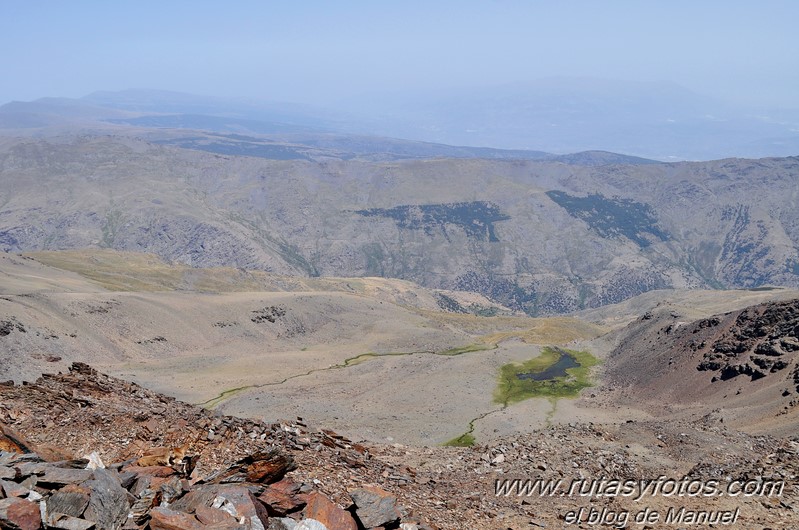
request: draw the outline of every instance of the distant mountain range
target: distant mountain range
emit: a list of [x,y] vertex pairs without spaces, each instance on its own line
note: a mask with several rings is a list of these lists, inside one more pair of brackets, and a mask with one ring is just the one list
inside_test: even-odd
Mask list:
[[[270,159],[341,159],[364,158],[374,160],[422,158],[472,158],[550,160],[589,165],[616,163],[644,164],[654,162],[647,159],[603,151],[593,151],[562,155],[533,150],[459,146],[346,132],[339,132],[351,127],[325,116],[326,112],[297,106],[263,105],[160,91],[132,90],[113,93],[99,92],[80,99],[58,98],[45,98],[31,102],[12,102],[0,107],[0,130],[13,135],[49,135],[78,130],[90,134],[106,134],[112,131],[130,133],[132,128],[140,130],[145,137],[155,142],[222,154],[252,156]],[[192,130],[193,134],[175,133],[176,130]]]
[[[664,161],[705,160],[732,157],[794,156],[799,153],[799,110],[744,108],[699,95],[671,83],[642,83],[572,78],[553,78],[531,83],[476,90],[461,89],[435,94],[397,94],[389,96],[355,98],[324,109],[305,105],[200,96],[157,90],[128,90],[117,92],[97,92],[79,99],[46,98],[29,103],[14,102],[0,107],[0,129],[38,128],[77,119],[148,127],[200,129],[215,132],[266,135],[307,135],[300,140],[308,143],[308,135],[395,138],[419,142],[515,151],[511,157],[536,158],[543,153],[561,154],[588,151],[606,151]],[[440,156],[454,156],[444,150]],[[427,147],[424,156],[432,156]]]

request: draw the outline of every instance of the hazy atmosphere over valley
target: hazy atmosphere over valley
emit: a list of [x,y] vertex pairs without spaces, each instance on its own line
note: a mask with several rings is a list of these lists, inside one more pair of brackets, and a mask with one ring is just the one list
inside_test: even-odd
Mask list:
[[799,35],[795,2],[521,2],[183,2],[11,2],[2,8],[0,108],[0,528],[185,530],[235,528],[274,530],[617,528],[799,528]]

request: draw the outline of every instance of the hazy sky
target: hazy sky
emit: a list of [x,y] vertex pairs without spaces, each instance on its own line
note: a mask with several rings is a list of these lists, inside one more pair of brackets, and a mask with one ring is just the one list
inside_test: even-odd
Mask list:
[[799,108],[799,1],[723,1],[703,0],[623,1],[515,0],[377,1],[171,1],[33,1],[1,0],[0,5],[0,103],[49,96],[78,97],[99,89],[156,88],[203,94],[325,104],[364,93],[495,85],[553,76],[583,76],[643,81],[668,80],[702,93],[751,104]]

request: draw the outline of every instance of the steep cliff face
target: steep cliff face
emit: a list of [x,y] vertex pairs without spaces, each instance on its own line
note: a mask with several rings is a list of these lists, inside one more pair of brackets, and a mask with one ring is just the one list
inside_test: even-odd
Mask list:
[[378,162],[359,160],[278,160],[214,154],[151,144],[131,137],[64,137],[45,140],[5,138],[0,146],[0,249],[10,251],[94,247],[153,252],[169,260],[201,267],[224,265],[306,276],[380,276],[413,280],[427,287],[474,290],[516,310],[534,314],[556,313],[621,301],[651,289],[674,287],[756,287],[766,284],[799,286],[799,186],[799,161],[795,158],[669,164],[576,166],[548,161],[449,159]]

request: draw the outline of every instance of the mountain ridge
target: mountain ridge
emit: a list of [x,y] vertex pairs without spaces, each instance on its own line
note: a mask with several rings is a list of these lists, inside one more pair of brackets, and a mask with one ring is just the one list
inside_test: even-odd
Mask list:
[[40,135],[58,135],[67,133],[70,127],[80,126],[87,134],[107,134],[109,130],[131,134],[123,126],[135,129],[154,142],[218,153],[279,159],[359,158],[377,160],[415,158],[447,158],[544,159],[579,165],[601,165],[618,163],[649,164],[657,161],[605,151],[586,151],[561,155],[526,149],[500,149],[484,147],[461,146],[360,134],[339,132],[325,126],[299,125],[270,118],[257,119],[240,114],[192,114],[168,112],[142,112],[134,105],[120,108],[98,106],[83,99],[44,98],[32,102],[13,102],[0,106],[0,129],[13,134],[23,132]]
[[[476,291],[509,308],[533,314],[560,313],[617,302],[652,289],[698,287],[756,287],[769,284],[799,286],[799,223],[796,217],[798,158],[731,159],[699,163],[579,166],[544,160],[430,159],[375,161],[351,159],[278,160],[211,153],[155,144],[134,136],[109,136],[65,136],[44,138],[3,138],[0,147],[0,249],[13,252],[94,247],[155,253],[168,260],[201,267],[222,265],[309,276],[382,276],[411,280],[431,288]],[[492,222],[479,204],[494,204],[497,216]],[[487,237],[470,227],[487,226],[492,226]],[[386,215],[364,216],[368,210]]]

